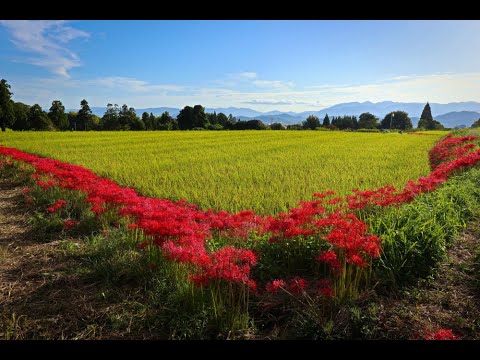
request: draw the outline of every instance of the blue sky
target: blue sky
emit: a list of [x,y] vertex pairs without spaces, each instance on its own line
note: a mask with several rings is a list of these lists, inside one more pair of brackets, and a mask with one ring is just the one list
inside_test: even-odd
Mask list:
[[14,100],[49,107],[52,101],[59,98],[67,108],[77,108],[84,97],[91,106],[104,106],[108,103],[127,104],[136,108],[168,106],[172,107],[199,104],[209,107],[247,107],[262,111],[299,111],[316,110],[341,102],[364,101],[452,102],[459,101],[480,101],[480,21],[173,21],[0,21],[0,78],[5,78],[12,86]]

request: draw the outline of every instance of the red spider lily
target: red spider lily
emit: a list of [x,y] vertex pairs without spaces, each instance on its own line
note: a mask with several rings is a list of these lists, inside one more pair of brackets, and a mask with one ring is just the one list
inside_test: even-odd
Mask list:
[[317,258],[318,261],[320,262],[324,262],[329,264],[337,261],[337,256],[335,252],[331,250],[329,250],[320,254]]
[[61,199],[59,199],[55,204],[48,208],[47,209],[48,212],[53,213],[65,206],[68,203],[65,200]]
[[334,295],[333,289],[330,287],[324,287],[319,289],[320,294],[328,298],[332,298]]
[[266,291],[270,293],[277,293],[280,288],[286,288],[286,284],[284,280],[278,279],[276,279],[266,284]]
[[75,219],[68,219],[64,221],[64,228],[67,229],[71,229],[77,225],[78,225],[79,221]]
[[317,287],[319,294],[323,296],[328,298],[332,298],[334,294],[334,292],[332,286],[332,282],[328,279],[323,279],[317,282]]
[[293,294],[298,294],[305,290],[307,286],[307,282],[306,280],[302,278],[297,276],[289,280],[287,288],[288,291]]
[[459,340],[458,336],[454,334],[452,330],[448,329],[439,329],[438,331],[428,334],[424,337],[424,340]]

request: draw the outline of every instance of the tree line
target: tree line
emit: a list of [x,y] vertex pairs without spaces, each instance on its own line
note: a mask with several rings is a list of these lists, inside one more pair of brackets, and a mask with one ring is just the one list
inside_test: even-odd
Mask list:
[[[394,111],[389,113],[381,120],[377,117],[369,112],[363,113],[357,118],[356,116],[340,116],[329,118],[328,114],[325,115],[322,124],[316,115],[311,115],[301,124],[288,125],[290,129],[310,129],[325,128],[342,130],[375,129],[387,129],[408,130],[413,129],[413,125],[407,112],[401,111]],[[429,103],[427,102],[420,117],[417,128],[427,130],[439,130],[444,129],[443,125],[438,121],[433,119]]]
[[167,111],[159,116],[155,116],[151,113],[144,112],[141,117],[137,116],[135,109],[124,104],[121,108],[116,104],[107,104],[106,110],[101,118],[92,113],[90,106],[85,99],[81,101],[78,112],[66,112],[65,108],[61,101],[55,99],[47,113],[39,104],[29,105],[11,100],[12,95],[9,84],[3,78],[0,83],[0,126],[3,132],[7,127],[16,130],[73,130],[77,131],[100,130],[182,130],[203,129],[216,130],[227,129],[234,130],[257,129],[266,129],[267,127],[264,123],[258,120],[241,121],[231,115],[227,116],[223,113],[207,113],[202,105],[185,106],[175,119]]
[[[248,130],[263,130],[267,129],[276,130],[301,130],[325,128],[334,130],[383,129],[389,129],[408,130],[414,128],[408,113],[401,111],[390,112],[381,120],[370,112],[363,113],[359,116],[334,116],[330,118],[327,113],[322,122],[316,115],[310,115],[300,124],[284,125],[278,122],[268,125],[259,120],[240,120],[231,115],[227,116],[223,113],[207,113],[202,105],[186,106],[180,111],[176,118],[165,112],[159,116],[145,112],[140,117],[136,114],[135,109],[124,104],[121,108],[116,104],[108,104],[105,112],[101,118],[93,114],[86,99],[82,100],[78,112],[66,112],[61,100],[54,100],[47,113],[37,103],[32,106],[11,100],[12,95],[9,84],[3,78],[0,83],[0,126],[3,132],[7,127],[16,130],[73,130],[78,131],[101,130],[195,130]],[[422,112],[417,129],[434,130],[443,129],[442,125],[437,121],[433,119],[429,103],[427,103]],[[480,118],[472,127],[480,125]]]

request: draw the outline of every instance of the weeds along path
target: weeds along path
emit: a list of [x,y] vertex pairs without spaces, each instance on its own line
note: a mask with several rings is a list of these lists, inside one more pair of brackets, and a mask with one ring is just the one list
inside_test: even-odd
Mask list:
[[[115,293],[123,296],[112,296],[112,288],[100,281],[86,278],[81,271],[85,269],[79,257],[72,255],[72,250],[66,250],[68,246],[77,248],[76,252],[81,254],[82,243],[77,239],[56,240],[48,242],[44,242],[36,236],[28,222],[31,213],[22,205],[21,187],[4,180],[0,179],[0,339],[59,339],[148,338],[153,336],[142,329],[133,332],[129,325],[134,314],[129,313],[127,299],[132,303],[132,298],[141,296],[135,290],[123,287],[115,288]],[[115,319],[119,320],[116,327]]]
[[480,277],[478,271],[478,263],[480,247],[480,219],[469,224],[467,231],[457,237],[447,253],[447,258],[439,265],[438,269],[432,278],[416,287],[405,289],[398,298],[383,298],[380,317],[383,321],[382,327],[387,338],[395,339],[412,338],[412,334],[420,334],[430,329],[445,328],[452,329],[460,338],[465,340],[469,339],[480,340]]

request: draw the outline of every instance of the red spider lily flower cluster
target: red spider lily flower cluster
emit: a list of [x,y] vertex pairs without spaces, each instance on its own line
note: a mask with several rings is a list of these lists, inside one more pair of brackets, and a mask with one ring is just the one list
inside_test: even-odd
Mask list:
[[291,294],[296,295],[300,294],[304,291],[306,291],[309,284],[306,280],[300,277],[296,276],[290,279],[291,280],[286,281],[282,279],[276,279],[267,283],[265,289],[268,293],[275,294],[279,293],[281,289],[282,289]]
[[427,334],[424,338],[424,340],[459,340],[458,336],[454,334],[452,330],[448,329],[439,329],[438,331]]
[[323,279],[319,281],[318,281],[316,285],[317,285],[317,289],[319,294],[327,298],[329,298],[333,297],[334,293],[332,286],[332,282],[328,279]]
[[[327,265],[335,277],[341,272],[341,264],[346,263],[357,268],[362,268],[380,255],[380,238],[369,234],[367,225],[353,213],[368,206],[386,206],[397,205],[411,201],[418,195],[435,189],[457,171],[473,166],[480,162],[480,150],[471,142],[477,138],[470,136],[458,137],[448,136],[437,143],[429,154],[433,172],[415,181],[409,181],[403,190],[399,191],[390,185],[374,190],[354,190],[353,195],[344,198],[336,197],[333,191],[314,194],[315,200],[299,202],[299,206],[276,216],[259,216],[249,209],[233,214],[223,211],[201,210],[195,205],[182,200],[176,202],[168,200],[140,196],[134,189],[122,187],[113,181],[96,175],[86,168],[47,158],[43,158],[14,149],[0,146],[0,155],[32,165],[36,172],[32,177],[42,189],[47,189],[53,186],[84,192],[93,212],[99,216],[106,211],[112,210],[132,220],[129,229],[139,228],[148,236],[148,240],[138,245],[140,249],[150,245],[160,247],[165,257],[171,261],[187,264],[191,270],[190,279],[195,285],[204,286],[220,280],[245,285],[255,290],[256,285],[249,274],[257,262],[257,255],[250,250],[230,246],[214,251],[208,250],[207,242],[215,236],[230,240],[232,245],[237,244],[239,239],[247,239],[253,234],[266,234],[272,242],[281,242],[288,238],[311,237],[322,243],[323,252],[318,255],[317,260]],[[277,279],[267,285],[267,291],[275,292],[283,286],[297,293],[306,287],[306,283],[298,279],[287,282]],[[333,295],[332,286],[320,286],[320,292],[325,296]],[[66,204],[62,199],[47,210],[53,212]]]
[[475,136],[471,136],[453,137],[453,134],[449,134],[444,138],[438,142],[430,149],[429,154],[429,159],[432,169],[434,169],[441,163],[450,161],[458,158],[468,152],[476,146],[470,143],[478,138]]
[[79,221],[75,219],[68,219],[64,221],[64,227],[66,230],[74,228],[77,224],[78,226]]
[[39,180],[38,179],[37,184],[38,186],[44,190],[47,190],[53,186],[57,185],[56,184],[56,182],[52,180],[45,181]]
[[300,277],[297,276],[293,278],[288,282],[287,289],[288,291],[293,294],[297,294],[301,293],[307,289],[308,283],[306,280]]
[[270,293],[277,293],[281,288],[285,289],[286,288],[286,284],[284,280],[278,279],[276,279],[272,281],[267,283],[266,286],[266,291]]
[[441,140],[429,151],[429,158],[432,171],[427,177],[420,177],[416,182],[409,180],[403,190],[399,191],[390,185],[384,187],[376,190],[368,190],[364,191],[354,190],[354,195],[346,197],[347,208],[352,210],[357,209],[361,209],[370,206],[385,206],[398,205],[410,202],[417,196],[423,193],[433,191],[457,171],[476,165],[480,160],[480,150],[476,144],[471,142],[477,140],[477,136],[470,136],[454,137],[450,134]]
[[53,213],[65,206],[68,203],[64,200],[62,199],[58,199],[55,204],[48,208],[47,207],[47,211],[50,213]]

